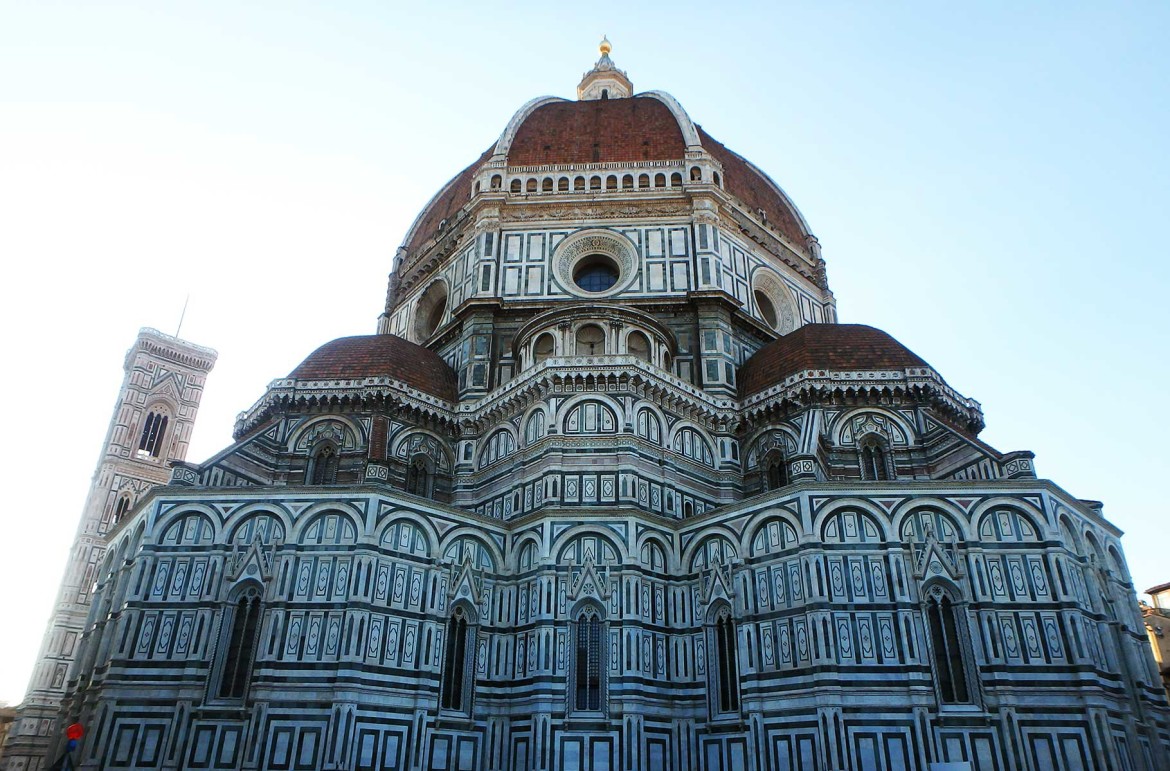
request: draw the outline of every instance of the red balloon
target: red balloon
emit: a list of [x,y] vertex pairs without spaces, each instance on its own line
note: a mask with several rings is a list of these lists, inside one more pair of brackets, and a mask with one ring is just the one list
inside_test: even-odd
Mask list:
[[74,740],[79,740],[84,734],[84,726],[80,723],[74,723],[67,727],[65,734],[67,739]]

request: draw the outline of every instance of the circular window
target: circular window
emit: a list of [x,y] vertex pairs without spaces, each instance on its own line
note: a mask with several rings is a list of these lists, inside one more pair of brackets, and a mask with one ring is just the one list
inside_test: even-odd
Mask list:
[[593,300],[616,296],[631,286],[638,278],[638,263],[636,247],[629,239],[613,231],[602,229],[590,229],[577,232],[563,239],[555,248],[553,259],[554,280],[559,287],[568,294]]
[[416,342],[422,342],[429,338],[438,328],[443,318],[446,310],[448,297],[445,283],[440,280],[431,284],[423,294],[419,301],[416,312],[414,328]]
[[778,319],[775,308],[770,299],[762,291],[756,290],[754,293],[754,298],[758,309],[761,315],[767,324],[774,329],[777,328]]
[[612,259],[604,255],[593,254],[585,257],[579,261],[575,267],[573,275],[574,282],[578,287],[587,292],[596,293],[604,292],[612,288],[618,281],[620,274],[618,267]]

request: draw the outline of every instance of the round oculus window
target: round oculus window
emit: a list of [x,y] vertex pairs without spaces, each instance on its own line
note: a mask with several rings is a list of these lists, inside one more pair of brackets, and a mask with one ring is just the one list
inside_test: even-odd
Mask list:
[[754,291],[754,297],[758,309],[767,324],[775,330],[778,326],[778,317],[774,305],[766,294],[759,290]]
[[620,272],[616,263],[608,256],[597,254],[585,256],[575,267],[573,273],[573,281],[580,289],[590,293],[600,293],[608,290],[615,286],[620,277]]

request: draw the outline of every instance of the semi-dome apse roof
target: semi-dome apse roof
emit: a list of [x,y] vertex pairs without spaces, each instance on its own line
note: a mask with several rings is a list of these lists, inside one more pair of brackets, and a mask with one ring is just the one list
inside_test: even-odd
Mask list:
[[931,366],[922,359],[884,331],[866,325],[852,324],[807,324],[771,342],[759,350],[740,367],[738,379],[741,397],[746,397],[780,383],[795,373],[811,370],[831,372],[882,371]]
[[454,371],[434,351],[391,334],[380,334],[339,338],[320,346],[289,374],[288,379],[310,381],[333,380],[354,380],[382,377],[394,378],[428,394],[450,401],[457,400],[457,379]]

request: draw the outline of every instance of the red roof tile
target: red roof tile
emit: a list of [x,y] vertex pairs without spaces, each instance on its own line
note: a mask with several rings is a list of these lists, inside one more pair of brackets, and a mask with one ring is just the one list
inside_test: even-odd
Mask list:
[[508,165],[516,166],[606,162],[631,162],[647,160],[682,160],[685,156],[685,142],[677,121],[665,104],[653,97],[633,97],[620,99],[550,102],[535,109],[518,129],[508,154]]
[[382,334],[339,338],[323,345],[311,354],[290,374],[289,378],[305,380],[360,379],[375,377],[390,377],[401,381],[429,394],[450,401],[457,400],[457,379],[454,371],[433,351],[394,335]]
[[451,181],[442,194],[425,208],[416,225],[407,246],[408,251],[412,253],[430,239],[438,229],[440,222],[445,219],[451,220],[460,209],[470,201],[475,172],[490,158],[496,148],[494,143],[477,160],[462,171]]
[[805,234],[797,218],[768,182],[739,155],[729,149],[698,127],[698,131],[702,145],[723,167],[723,187],[743,202],[753,214],[758,214],[758,210],[763,210],[769,223],[793,243],[802,248],[805,244]]
[[738,380],[741,397],[749,396],[779,383],[791,375],[805,370],[856,371],[900,370],[911,367],[929,367],[926,362],[885,332],[866,325],[844,324],[808,324],[771,342],[759,350],[740,367]]

